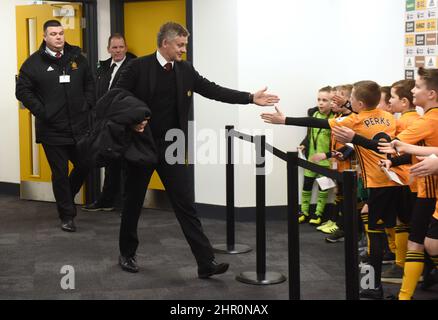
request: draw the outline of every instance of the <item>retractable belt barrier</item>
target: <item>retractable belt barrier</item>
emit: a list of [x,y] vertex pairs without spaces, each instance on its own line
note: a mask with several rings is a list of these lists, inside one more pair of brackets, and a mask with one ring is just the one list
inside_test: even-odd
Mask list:
[[275,156],[287,162],[287,185],[288,203],[287,210],[288,232],[288,263],[289,285],[289,300],[299,300],[301,295],[300,284],[300,247],[298,214],[299,210],[298,168],[302,167],[332,179],[343,184],[344,208],[343,213],[345,239],[344,243],[345,257],[345,283],[347,300],[359,300],[358,231],[357,194],[357,173],[353,170],[347,170],[341,173],[337,171],[325,168],[298,157],[298,152],[284,152],[268,144],[265,136],[252,136],[234,130],[234,126],[226,126],[227,154],[226,176],[227,200],[227,244],[222,246],[224,250],[216,252],[229,253],[243,253],[251,250],[248,246],[235,244],[234,166],[233,160],[234,148],[233,137],[255,144],[256,152],[256,167],[258,171],[256,178],[256,272],[243,272],[235,278],[241,282],[260,285],[275,284],[285,281],[286,277],[276,272],[266,272],[266,185],[265,162],[265,152],[269,151]]

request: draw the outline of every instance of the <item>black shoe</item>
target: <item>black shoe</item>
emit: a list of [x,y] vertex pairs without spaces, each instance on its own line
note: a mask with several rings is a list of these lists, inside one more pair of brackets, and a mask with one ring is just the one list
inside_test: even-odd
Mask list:
[[208,278],[213,275],[221,274],[225,273],[228,269],[230,264],[226,263],[218,263],[214,260],[207,265],[198,267],[198,277],[202,279],[204,279]]
[[382,272],[381,277],[381,281],[385,283],[401,284],[403,280],[404,270],[404,268],[396,264],[393,264],[390,268],[385,271]]
[[96,201],[88,205],[82,207],[81,209],[85,211],[95,212],[96,211],[114,211],[114,207],[100,203],[99,201]]
[[61,228],[63,231],[70,232],[74,232],[76,231],[76,227],[73,219],[64,219],[66,220],[62,220],[61,224]]
[[335,231],[327,237],[325,238],[326,242],[330,243],[343,242],[344,240],[344,231],[340,229],[339,229]]
[[382,286],[377,287],[379,288],[373,289],[367,289],[361,290],[359,294],[360,298],[378,300],[382,300],[383,298],[383,290]]
[[394,252],[388,251],[384,253],[382,264],[386,265],[389,264],[394,264],[395,262],[395,254],[393,253]]
[[424,276],[423,281],[420,287],[423,290],[427,290],[431,287],[437,284],[438,284],[438,269],[433,268],[430,272],[425,272]]
[[133,273],[137,273],[139,270],[139,269],[136,262],[135,257],[125,257],[120,255],[119,258],[119,265],[121,266],[122,270]]

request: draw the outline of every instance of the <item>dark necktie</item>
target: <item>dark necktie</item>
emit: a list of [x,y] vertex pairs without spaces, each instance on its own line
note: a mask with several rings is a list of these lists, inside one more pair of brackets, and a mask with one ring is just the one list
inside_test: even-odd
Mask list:
[[164,65],[164,69],[167,71],[171,71],[172,69],[172,64],[169,62]]
[[115,68],[117,65],[116,63],[113,63],[110,68],[109,74],[110,76],[111,77],[113,73]]
[[108,83],[108,90],[111,87],[112,81],[111,81],[113,77],[112,77],[114,70],[117,65],[116,63],[113,63],[110,68],[110,69],[108,73],[108,81],[107,79]]
[[55,55],[56,58],[59,59],[62,57],[62,53],[60,52],[56,52]]

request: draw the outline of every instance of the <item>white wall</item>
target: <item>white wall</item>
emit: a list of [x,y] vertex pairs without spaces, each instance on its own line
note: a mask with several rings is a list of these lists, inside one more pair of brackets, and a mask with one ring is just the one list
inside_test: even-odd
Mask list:
[[[323,86],[343,84],[371,78],[385,86],[403,78],[404,0],[389,0],[385,1],[335,0],[302,1],[296,0],[230,0],[216,1],[194,0],[194,47],[196,68],[216,82],[244,90],[254,91],[266,85],[281,98],[280,106],[286,114],[298,116],[306,114],[307,108],[314,106],[317,89]],[[251,106],[235,109],[237,118],[233,124],[238,128],[253,128],[273,130],[274,145],[285,151],[294,149],[304,136],[305,130],[300,128],[265,125],[259,118],[262,109]],[[209,171],[205,174],[198,164],[196,172],[196,202],[225,204],[223,170]],[[274,160],[272,173],[267,177],[267,205],[286,205],[286,167],[280,160]],[[255,202],[255,178],[251,166],[240,166],[237,170],[237,185],[236,206],[253,206]],[[220,128],[226,124],[216,113],[226,109],[228,116],[232,107],[208,100],[201,104],[197,103],[195,116],[198,126]],[[237,26],[234,33],[225,32],[230,25]],[[229,82],[230,74],[238,77],[237,82]],[[237,12],[224,13],[223,10],[237,8]],[[230,50],[237,53],[237,63],[234,56],[228,56]],[[209,116],[216,107],[215,119]],[[201,17],[207,17],[204,23],[199,23]],[[210,112],[201,111],[202,108],[209,108]],[[205,34],[201,39],[199,33]],[[219,182],[212,185],[212,181]]]
[[[18,104],[15,98],[15,82],[14,78],[17,71],[16,42],[15,23],[15,5],[19,3],[23,3],[23,1],[0,1],[0,30],[3,30],[3,48],[0,63],[0,70],[2,70],[0,78],[0,86],[1,90],[0,99],[0,117],[1,121],[0,128],[0,182],[18,183],[20,179],[19,166],[18,111]],[[4,31],[9,30],[9,32]]]
[[[210,0],[193,1],[193,40],[193,59],[195,67],[199,73],[211,80],[216,81],[221,85],[229,87],[238,87],[238,63],[237,12],[237,0],[220,1]],[[197,141],[198,151],[205,143],[203,133],[209,133],[204,130],[212,130],[221,139],[226,139],[220,135],[220,131],[227,125],[237,124],[238,115],[236,107],[218,102],[213,102],[195,94],[194,101],[195,106],[194,115],[196,123],[196,134],[200,141]],[[225,197],[225,165],[206,164],[200,165],[199,161],[195,168],[195,189],[196,201],[211,204],[223,205]],[[211,59],[219,55],[220,59]]]
[[107,42],[111,32],[110,23],[110,0],[97,0],[97,8],[98,30],[98,60],[105,60],[110,57],[107,50]]

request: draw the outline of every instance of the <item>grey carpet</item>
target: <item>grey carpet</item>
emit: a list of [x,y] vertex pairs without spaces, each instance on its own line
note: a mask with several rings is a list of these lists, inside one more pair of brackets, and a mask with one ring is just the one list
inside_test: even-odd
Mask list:
[[[139,223],[140,246],[138,252],[139,273],[132,274],[121,271],[117,263],[118,251],[119,213],[90,213],[79,210],[76,222],[78,229],[77,233],[67,233],[60,230],[55,205],[51,203],[19,200],[15,197],[0,195],[0,299],[114,299],[118,300],[133,299],[189,299],[288,300],[288,283],[266,286],[256,286],[240,283],[234,279],[240,272],[255,271],[256,257],[255,252],[238,255],[217,255],[217,261],[228,261],[232,265],[226,274],[207,280],[198,280],[196,264],[173,213],[168,211],[144,210]],[[301,287],[303,299],[345,299],[343,244],[326,244],[322,233],[317,232],[309,225],[300,226],[301,238]],[[287,276],[287,240],[286,223],[281,221],[267,221],[267,271],[277,271]],[[205,231],[213,244],[225,243],[225,222],[202,218]],[[255,224],[250,222],[236,223],[236,241],[255,248]],[[74,266],[75,274],[75,290],[63,290],[60,284],[63,276],[60,272],[64,265]],[[438,299],[438,287],[433,291],[425,292],[417,289],[415,299]],[[399,286],[385,286],[386,294],[396,293]]]

